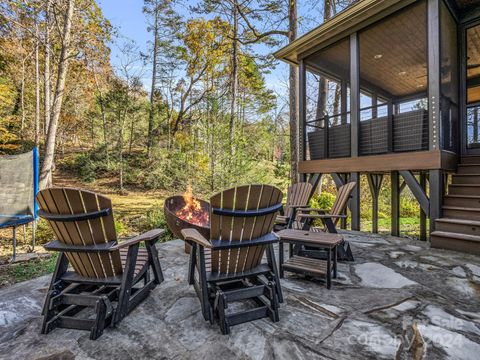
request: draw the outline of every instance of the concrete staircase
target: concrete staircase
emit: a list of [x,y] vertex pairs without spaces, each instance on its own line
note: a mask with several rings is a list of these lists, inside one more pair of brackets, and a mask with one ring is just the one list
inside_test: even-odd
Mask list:
[[452,182],[448,188],[448,195],[444,196],[443,213],[443,217],[436,220],[436,231],[431,233],[431,246],[435,248],[441,248],[476,254],[480,254],[480,156],[470,156],[462,158],[456,173],[452,178]]

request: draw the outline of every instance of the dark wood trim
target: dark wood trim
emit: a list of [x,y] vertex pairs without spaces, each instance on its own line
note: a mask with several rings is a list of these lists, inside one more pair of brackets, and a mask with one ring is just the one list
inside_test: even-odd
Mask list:
[[358,157],[359,130],[360,108],[360,64],[359,51],[358,34],[356,33],[350,35],[350,85],[351,83],[350,92],[350,111],[351,151],[351,157]]
[[442,216],[442,206],[444,190],[443,189],[444,185],[444,181],[443,172],[440,170],[430,170],[429,174],[430,204],[429,219],[430,217],[430,232],[433,232],[435,229],[435,220]]
[[440,5],[439,0],[427,0],[427,5],[428,19],[427,24],[428,32],[428,88],[429,110],[429,150],[435,150],[440,148],[440,137],[442,133],[441,129],[440,108]]
[[383,174],[367,174],[367,178],[372,198],[372,233],[378,233],[378,199],[381,187],[383,180]]
[[298,137],[299,141],[298,143],[299,161],[306,161],[306,113],[306,97],[307,93],[306,86],[306,67],[304,61],[300,59],[299,68],[299,77],[298,75],[299,82],[298,97],[299,115],[298,119],[299,123],[298,130],[299,132]]
[[400,215],[400,190],[399,175],[398,171],[392,171],[391,174],[391,235],[395,236],[399,236],[400,232],[400,221],[399,223]]
[[353,230],[360,231],[360,173],[356,172],[352,172],[350,176],[350,181],[356,182],[356,186],[352,189],[351,198],[349,201],[351,214],[351,229]]
[[[424,212],[420,207],[420,240],[422,241],[426,241],[427,239],[426,218],[429,213]],[[421,171],[420,176],[420,181],[419,183],[423,191],[426,193],[427,188],[426,187],[426,173]]]
[[393,153],[389,154],[343,158],[304,161],[299,163],[299,173],[327,173],[368,172],[383,173],[398,170],[425,170],[442,169],[446,171],[456,171],[457,161],[457,156],[451,152],[435,150],[436,151],[426,151],[399,153]]

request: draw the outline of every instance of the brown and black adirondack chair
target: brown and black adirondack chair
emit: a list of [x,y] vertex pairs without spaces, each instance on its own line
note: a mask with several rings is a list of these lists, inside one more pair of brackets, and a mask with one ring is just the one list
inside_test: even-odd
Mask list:
[[308,207],[308,203],[312,195],[313,186],[307,182],[300,182],[291,185],[287,191],[287,199],[284,210],[283,214],[276,217],[274,229],[275,231],[279,231],[284,229],[291,228],[295,220],[298,209]]
[[[316,232],[321,231],[332,233],[337,233],[337,225],[339,220],[346,217],[344,211],[346,208],[352,192],[356,185],[356,182],[350,182],[339,187],[336,198],[331,210],[308,208],[303,207],[298,209],[297,212],[295,225],[303,230],[307,230]],[[338,258],[341,260],[345,260],[354,261],[349,243],[345,241],[338,249]],[[306,248],[300,251],[300,254],[304,256],[319,257],[324,257],[325,255],[323,251],[318,253],[315,249]],[[319,227],[313,226],[313,220],[320,219],[324,227]]]
[[[60,252],[44,304],[42,333],[46,334],[57,327],[90,330],[90,339],[94,340],[102,334],[105,327],[116,325],[149,294],[152,289],[164,280],[155,244],[164,231],[159,228],[118,243],[110,199],[92,192],[68,188],[51,188],[40,191],[37,196],[40,209],[39,216],[47,220],[55,234],[56,240],[50,242],[44,246],[46,250]],[[81,311],[91,315],[93,309],[94,316],[74,316]],[[139,247],[141,241],[146,245],[143,249]]]
[[[223,334],[229,334],[231,326],[268,316],[274,322],[279,320],[278,310],[279,302],[283,302],[277,267],[273,248],[273,244],[278,242],[278,238],[272,231],[276,215],[282,207],[282,194],[280,190],[270,185],[247,185],[226,190],[213,196],[210,200],[210,239],[206,239],[196,230],[191,228],[182,230],[183,237],[193,246],[190,254],[189,283],[193,285],[200,300],[204,318],[212,324],[217,320]],[[227,314],[228,303],[251,299],[257,306],[248,310]],[[262,261],[265,251],[267,262]]]

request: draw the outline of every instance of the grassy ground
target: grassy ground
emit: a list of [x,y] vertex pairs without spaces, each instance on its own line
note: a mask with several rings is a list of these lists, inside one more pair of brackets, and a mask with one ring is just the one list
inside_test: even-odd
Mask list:
[[[417,239],[419,237],[420,221],[420,217],[404,217],[400,218],[400,222],[401,236]],[[379,233],[384,234],[389,234],[391,230],[391,218],[381,218],[378,223],[378,227]],[[372,227],[372,221],[368,220],[361,220],[361,231],[371,231]],[[427,230],[428,228],[428,218],[427,220]]]

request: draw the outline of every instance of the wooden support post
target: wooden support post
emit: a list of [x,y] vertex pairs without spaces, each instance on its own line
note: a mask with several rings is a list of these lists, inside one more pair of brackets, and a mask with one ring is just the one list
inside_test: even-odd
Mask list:
[[351,195],[352,197],[350,201],[351,219],[351,229],[359,231],[360,229],[360,173],[356,172],[355,173],[351,173],[350,177],[350,181],[356,182],[356,185],[353,190]]
[[350,83],[351,87],[350,92],[350,113],[351,127],[350,125],[351,133],[351,157],[358,157],[359,132],[360,104],[360,75],[359,66],[360,62],[359,55],[359,50],[358,33],[350,34]]
[[[426,215],[428,215],[424,212],[422,208],[420,208],[420,239],[421,241],[425,241],[427,240],[426,231]],[[420,176],[420,185],[424,192],[426,192],[426,173],[421,171]]]
[[435,231],[435,220],[442,216],[443,189],[444,182],[443,179],[443,175],[441,170],[430,170],[429,173],[430,197],[430,209],[429,213],[430,221],[430,233]]
[[[298,138],[298,161],[306,161],[306,138],[307,140],[306,131],[306,98],[307,94],[306,85],[307,80],[306,71],[306,66],[303,60],[300,60],[299,65],[299,78],[298,101],[299,111]],[[300,174],[300,181],[305,181],[306,174]]]
[[[440,0],[427,0],[428,22],[428,43],[428,98],[429,102],[428,106],[429,118],[429,150],[435,150],[440,149],[441,142],[440,137],[442,133],[440,117],[440,69]],[[432,227],[432,220],[430,225]]]
[[372,233],[378,233],[378,199],[383,179],[383,174],[367,174],[367,177],[372,197]]
[[394,236],[399,236],[400,232],[400,225],[399,221],[400,217],[400,194],[399,173],[396,171],[392,171],[391,174],[391,234]]

